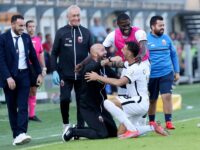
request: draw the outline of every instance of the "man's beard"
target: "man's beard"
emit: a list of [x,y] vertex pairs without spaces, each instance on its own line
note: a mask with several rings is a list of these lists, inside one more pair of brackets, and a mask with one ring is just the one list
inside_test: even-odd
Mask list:
[[158,36],[162,36],[164,32],[164,30],[160,30],[154,33]]

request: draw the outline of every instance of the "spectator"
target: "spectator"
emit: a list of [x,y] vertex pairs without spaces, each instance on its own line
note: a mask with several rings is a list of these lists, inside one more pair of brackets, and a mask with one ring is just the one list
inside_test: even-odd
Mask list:
[[50,57],[52,49],[52,44],[53,46],[52,41],[51,34],[46,34],[45,37],[46,40],[43,44],[44,53],[45,63],[47,68],[47,72],[48,74],[51,73],[51,70]]
[[105,27],[101,25],[101,21],[100,18],[96,18],[98,17],[94,18],[94,24],[91,28],[90,30],[94,37],[94,42],[97,43],[102,43],[106,36],[107,35]]

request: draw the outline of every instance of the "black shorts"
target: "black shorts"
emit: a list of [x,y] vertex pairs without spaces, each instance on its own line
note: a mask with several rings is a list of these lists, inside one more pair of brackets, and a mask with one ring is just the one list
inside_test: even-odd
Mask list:
[[150,78],[148,86],[148,88],[150,96],[150,100],[157,100],[159,95],[159,91],[160,93],[161,94],[172,93],[172,86],[174,79],[174,77],[173,72],[170,72],[170,73],[164,76],[156,78]]
[[33,66],[34,65],[30,65],[30,77],[31,87],[40,87],[36,84],[37,82],[37,78],[38,76]]

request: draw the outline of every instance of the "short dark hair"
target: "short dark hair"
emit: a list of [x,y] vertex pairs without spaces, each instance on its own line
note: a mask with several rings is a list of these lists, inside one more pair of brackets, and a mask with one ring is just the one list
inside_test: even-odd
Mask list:
[[127,45],[127,49],[132,52],[132,53],[135,58],[138,54],[140,49],[138,44],[132,41],[127,42],[125,44]]
[[17,21],[17,19],[21,19],[24,20],[24,17],[22,15],[16,14],[18,15],[13,15],[11,18],[11,23],[13,23]]
[[118,14],[117,21],[118,22],[122,20],[128,20],[129,19],[130,21],[130,18],[127,14],[123,13],[122,12],[119,16]]
[[29,23],[34,23],[34,21],[32,20],[29,20],[26,22],[26,26],[27,28]]
[[157,20],[159,20],[163,21],[163,17],[158,15],[157,16],[153,16],[150,20],[150,28],[151,26],[156,24]]

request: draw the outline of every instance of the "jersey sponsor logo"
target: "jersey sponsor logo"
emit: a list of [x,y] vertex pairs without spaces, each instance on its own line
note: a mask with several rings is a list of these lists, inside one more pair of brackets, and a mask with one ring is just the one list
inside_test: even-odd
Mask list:
[[67,47],[69,47],[73,45],[71,44],[66,43],[66,44],[63,45]]

